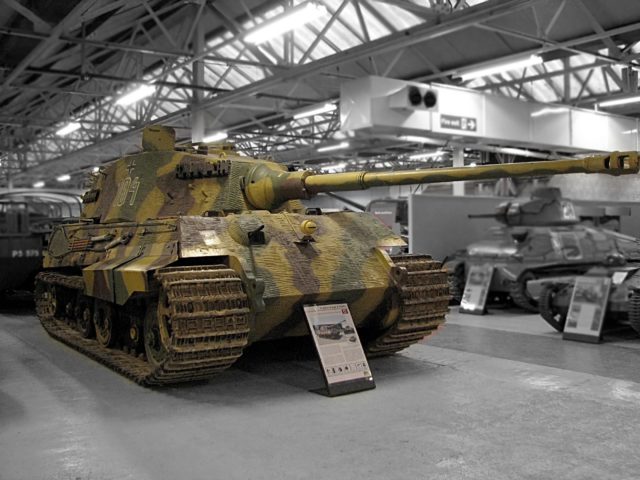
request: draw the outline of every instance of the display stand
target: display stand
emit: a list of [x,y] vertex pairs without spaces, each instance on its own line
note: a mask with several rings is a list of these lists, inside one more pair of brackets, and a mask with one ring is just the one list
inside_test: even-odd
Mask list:
[[579,276],[576,280],[563,333],[563,339],[592,343],[599,343],[601,339],[602,326],[611,285],[611,279],[607,277]]
[[489,264],[471,266],[468,273],[462,299],[460,303],[459,312],[471,314],[482,315],[486,314],[486,302],[492,279],[494,267]]
[[332,397],[375,388],[374,380],[347,304],[323,304],[305,305],[304,310],[309,328],[317,351],[326,387],[327,388],[315,392]]

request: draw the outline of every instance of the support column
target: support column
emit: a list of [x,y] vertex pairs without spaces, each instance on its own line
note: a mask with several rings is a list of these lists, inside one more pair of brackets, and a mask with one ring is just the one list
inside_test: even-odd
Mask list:
[[[196,143],[202,141],[205,135],[205,113],[203,109],[196,108],[202,103],[204,97],[204,93],[201,89],[195,88],[192,91],[191,126],[191,130],[192,142]],[[194,53],[197,59],[200,53],[204,50],[205,46],[204,35],[204,31],[201,20],[198,20],[194,34]],[[200,60],[192,62],[192,84],[195,86],[204,86],[204,62]]]
[[[455,147],[452,153],[453,167],[464,167],[464,149],[461,147]],[[459,181],[453,183],[453,196],[464,196],[465,192],[465,183],[467,182]]]

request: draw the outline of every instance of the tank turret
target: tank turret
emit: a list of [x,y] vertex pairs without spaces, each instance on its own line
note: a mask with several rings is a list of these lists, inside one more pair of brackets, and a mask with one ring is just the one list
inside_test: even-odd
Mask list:
[[143,152],[121,158],[98,171],[84,199],[81,220],[54,228],[36,284],[36,302],[39,318],[49,334],[143,385],[159,385],[207,378],[233,364],[248,344],[263,340],[308,334],[303,305],[322,303],[346,303],[369,355],[388,355],[401,350],[434,332],[444,321],[449,298],[447,274],[441,263],[426,255],[393,255],[388,252],[407,243],[368,213],[306,211],[300,201],[322,192],[364,189],[375,186],[413,184],[562,173],[637,173],[638,152],[616,153],[576,160],[414,171],[319,174],[308,171],[289,172],[283,165],[242,156],[227,146],[175,146],[173,129],[155,126],[143,131]]
[[534,190],[531,195],[531,199],[527,201],[516,200],[500,203],[493,214],[483,214],[469,215],[469,218],[493,218],[497,221],[507,226],[548,226],[571,225],[579,223],[580,219],[576,214],[573,203],[569,200],[562,198],[560,189],[552,187],[545,187]]

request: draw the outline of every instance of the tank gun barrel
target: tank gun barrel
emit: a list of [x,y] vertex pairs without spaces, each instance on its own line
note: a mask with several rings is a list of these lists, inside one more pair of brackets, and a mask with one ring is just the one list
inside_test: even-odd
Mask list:
[[593,156],[577,159],[573,159],[489,165],[470,167],[437,168],[433,169],[390,172],[350,172],[309,176],[304,179],[305,186],[308,192],[314,194],[326,191],[340,191],[364,189],[380,186],[405,185],[427,183],[439,183],[456,181],[497,179],[507,177],[521,177],[576,173],[603,173],[615,175],[638,173],[638,152],[613,152],[609,155]]
[[590,156],[579,159],[571,159],[464,167],[456,167],[388,172],[353,172],[317,174],[308,171],[288,172],[272,169],[260,163],[245,177],[243,189],[249,203],[256,208],[263,209],[278,208],[286,200],[310,198],[317,193],[362,190],[379,186],[410,185],[421,184],[494,179],[509,177],[525,177],[577,173],[603,173],[611,175],[617,175],[639,173],[638,151],[612,152],[606,155]]

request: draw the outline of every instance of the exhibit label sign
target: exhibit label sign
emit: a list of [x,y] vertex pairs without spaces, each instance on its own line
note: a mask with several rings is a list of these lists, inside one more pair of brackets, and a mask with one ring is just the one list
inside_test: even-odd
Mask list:
[[311,333],[319,357],[329,397],[375,388],[375,384],[362,346],[347,304],[334,304],[305,305],[304,310]]
[[465,287],[460,305],[459,312],[482,315],[486,311],[485,306],[493,274],[494,267],[490,264],[485,264],[481,265],[474,265],[470,267],[467,277]]
[[567,339],[592,343],[600,342],[603,320],[605,315],[611,283],[611,279],[607,277],[579,276],[576,280],[563,333],[563,339]]

